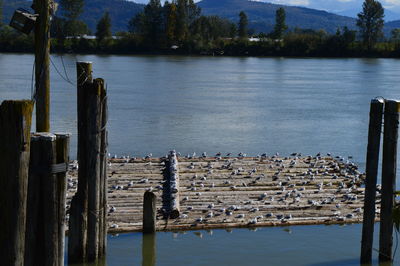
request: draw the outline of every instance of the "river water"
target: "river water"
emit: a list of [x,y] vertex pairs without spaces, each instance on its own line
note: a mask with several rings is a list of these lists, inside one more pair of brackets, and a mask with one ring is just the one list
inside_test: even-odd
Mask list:
[[[70,55],[62,57],[53,54],[51,81],[51,126],[53,132],[72,132],[71,158],[76,158],[76,108],[75,61],[93,61],[94,77],[103,77],[108,85],[109,103],[109,152],[119,155],[142,156],[151,153],[155,156],[163,156],[172,148],[184,154],[191,153],[244,152],[250,155],[279,153],[285,155],[295,152],[310,154],[331,152],[335,155],[350,156],[363,169],[365,165],[370,100],[378,96],[400,99],[400,61],[396,59],[334,59],[214,57],[138,56],[118,56]],[[264,265],[326,265],[327,261],[334,265],[345,265],[357,263],[361,226],[345,226],[293,227],[287,232],[280,228],[264,228],[256,233],[246,230],[235,230],[230,234],[220,230],[215,230],[212,236],[203,231],[201,239],[192,232],[185,234],[157,233],[157,265],[242,265],[252,261]],[[0,54],[0,100],[31,98],[33,55]],[[128,234],[110,238],[108,265],[135,265],[141,262],[141,234]]]

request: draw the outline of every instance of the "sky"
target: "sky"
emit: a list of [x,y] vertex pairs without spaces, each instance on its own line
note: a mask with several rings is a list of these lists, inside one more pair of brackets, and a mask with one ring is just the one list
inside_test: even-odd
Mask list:
[[[357,13],[361,11],[362,4],[365,0],[252,0],[254,1],[276,3],[276,4],[291,5],[301,6],[311,8],[322,10],[325,10],[329,12],[336,13],[342,15],[351,16],[355,17]],[[381,3],[387,11],[386,17],[389,19],[394,18],[400,19],[400,0],[380,0]],[[143,3],[147,3],[149,0],[132,0],[135,2]]]

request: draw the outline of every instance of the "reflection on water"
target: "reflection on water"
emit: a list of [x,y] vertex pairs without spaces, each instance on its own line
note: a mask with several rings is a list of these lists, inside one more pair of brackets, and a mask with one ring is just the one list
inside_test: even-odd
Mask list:
[[152,266],[156,265],[156,234],[143,234],[142,239],[142,266]]
[[[107,266],[140,265],[248,265],[311,265],[320,266],[324,265],[351,266],[359,265],[359,260],[361,233],[361,224],[339,226],[335,225],[325,226],[300,226],[261,228],[254,230],[247,229],[207,230],[180,232],[159,232],[154,235],[143,235],[139,233],[121,234],[117,237],[109,238]],[[378,224],[375,228],[374,248],[378,249],[378,238],[379,228]],[[393,265],[400,265],[400,253],[397,249]],[[378,254],[374,251],[373,258],[373,265],[378,265]],[[382,265],[388,266],[391,263]]]

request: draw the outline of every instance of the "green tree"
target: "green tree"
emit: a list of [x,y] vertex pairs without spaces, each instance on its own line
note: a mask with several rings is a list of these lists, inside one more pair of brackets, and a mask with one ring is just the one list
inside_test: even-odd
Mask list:
[[199,17],[201,13],[201,9],[195,4],[193,0],[178,0],[176,1],[177,11],[176,33],[176,37],[178,41],[183,42],[189,39],[190,37],[190,28],[193,24]]
[[164,5],[164,14],[166,22],[165,23],[165,34],[168,45],[174,44],[176,41],[176,36],[177,16],[177,7],[175,3],[174,2],[170,3],[167,0]]
[[397,29],[393,29],[391,32],[391,41],[394,42],[400,42],[400,28],[395,28]]
[[138,14],[130,20],[129,25],[129,31],[133,33],[141,35],[145,41],[146,46],[154,47],[155,46],[160,46],[160,42],[164,39],[163,38],[165,31],[165,23],[163,13],[163,9],[161,5],[160,0],[151,0],[145,7],[142,13]]
[[61,12],[62,16],[66,18],[63,29],[64,32],[63,35],[70,36],[77,36],[83,34],[90,32],[87,26],[84,22],[79,20],[79,18],[83,12],[84,4],[84,0],[60,0]]
[[107,11],[99,21],[96,28],[96,38],[98,42],[98,43],[102,43],[103,41],[111,38],[112,37],[111,28],[111,20],[108,12]]
[[245,12],[243,11],[241,11],[239,15],[239,21],[238,30],[239,38],[242,39],[248,38],[248,18]]
[[371,50],[376,43],[379,39],[379,38],[383,37],[384,15],[384,10],[380,2],[375,0],[365,0],[363,4],[363,10],[358,14],[357,25],[364,44],[367,49]]
[[286,13],[284,8],[279,8],[278,10],[277,8],[276,15],[275,20],[276,20],[274,28],[273,34],[272,34],[275,39],[280,39],[282,38],[284,33],[288,28],[288,27],[286,24]]

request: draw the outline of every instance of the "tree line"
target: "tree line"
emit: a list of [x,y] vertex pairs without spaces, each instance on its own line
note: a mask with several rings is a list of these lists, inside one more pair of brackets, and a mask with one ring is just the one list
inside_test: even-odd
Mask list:
[[[383,30],[384,20],[384,10],[380,2],[375,0],[364,0],[362,10],[358,15],[357,22],[358,32],[347,28],[339,28],[335,34],[329,34],[322,30],[315,30],[295,28],[290,29],[286,22],[285,8],[276,9],[275,24],[272,32],[266,33],[250,34],[249,21],[246,13],[242,10],[238,15],[238,23],[216,16],[203,16],[201,10],[193,0],[179,0],[165,1],[163,6],[159,0],[150,0],[141,13],[132,17],[127,26],[127,31],[117,33],[113,37],[111,30],[112,21],[108,12],[104,13],[103,17],[99,19],[96,29],[95,39],[82,38],[82,34],[92,34],[85,23],[80,19],[84,6],[84,0],[60,0],[61,16],[53,18],[51,30],[53,52],[100,53],[166,53],[232,55],[299,56],[386,56],[391,57],[400,55],[400,29],[394,30],[389,40],[384,40]],[[0,28],[0,51],[9,51],[28,52],[33,50],[32,36],[20,35],[5,25]],[[250,35],[255,38],[249,39]]]

